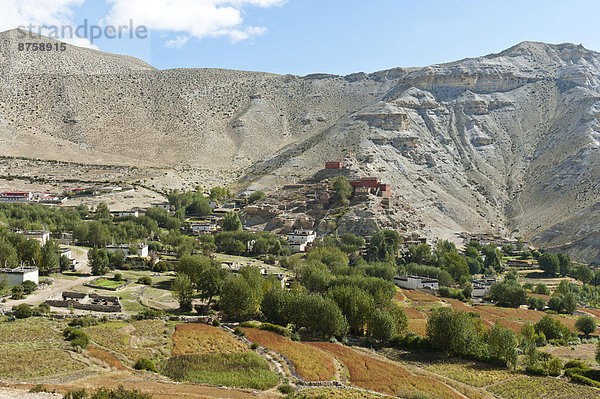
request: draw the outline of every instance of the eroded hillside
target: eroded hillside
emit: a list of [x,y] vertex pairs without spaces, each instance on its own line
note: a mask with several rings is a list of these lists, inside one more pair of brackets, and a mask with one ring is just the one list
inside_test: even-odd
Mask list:
[[371,74],[298,76],[208,69],[157,70],[139,60],[68,46],[66,51],[33,54],[16,50],[17,30],[0,34],[0,156],[157,168],[177,174],[171,185],[176,186],[187,179],[207,184],[238,181],[242,187],[272,191],[290,181],[296,181],[313,176],[327,160],[348,158],[353,175],[376,176],[391,184],[398,203],[419,216],[423,234],[448,237],[459,231],[492,232],[524,236],[538,244],[569,250],[579,259],[600,260],[598,203],[600,196],[600,54],[573,44],[553,45],[525,42],[498,54],[422,68],[396,69]]

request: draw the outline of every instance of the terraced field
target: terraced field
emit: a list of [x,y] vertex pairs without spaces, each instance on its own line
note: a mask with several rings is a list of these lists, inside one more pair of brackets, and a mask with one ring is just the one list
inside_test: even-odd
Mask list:
[[83,329],[89,334],[92,341],[92,345],[109,352],[119,360],[123,365],[132,366],[139,358],[143,357],[156,360],[161,360],[167,357],[171,351],[171,337],[172,326],[161,320],[142,320],[128,323],[124,322],[112,322],[99,324],[95,326],[88,327]]
[[172,355],[211,354],[241,353],[248,352],[248,348],[243,344],[225,331],[205,324],[193,323],[177,324],[175,327],[175,332],[172,337],[173,345]]
[[273,332],[251,328],[243,328],[246,334],[248,339],[264,347],[279,353],[287,357],[293,365],[297,374],[304,379],[308,381],[325,381],[330,380],[334,377],[335,371],[333,360],[331,356],[313,346],[293,341],[287,338]]
[[0,322],[0,377],[19,379],[20,380],[53,375],[58,375],[78,371],[86,367],[83,363],[71,356],[67,350],[70,346],[63,340],[61,332],[62,323],[44,318],[34,318],[18,320],[11,322]]
[[522,378],[510,380],[488,388],[488,390],[503,399],[543,398],[546,399],[592,399],[600,397],[600,390],[595,388],[579,385],[577,385],[555,378],[522,377]]
[[278,382],[278,376],[270,370],[269,364],[261,357],[252,351],[233,336],[222,329],[204,324],[194,323],[177,324],[172,339],[173,346],[172,355],[162,366],[162,373],[177,381],[217,384],[231,387],[250,388],[262,390],[274,387]]
[[419,394],[425,397],[444,399],[449,398],[464,398],[448,386],[430,377],[413,375],[404,368],[394,363],[388,362],[337,344],[320,342],[309,344],[328,352],[334,356],[348,369],[350,382],[352,386],[396,396],[405,397],[414,397]]

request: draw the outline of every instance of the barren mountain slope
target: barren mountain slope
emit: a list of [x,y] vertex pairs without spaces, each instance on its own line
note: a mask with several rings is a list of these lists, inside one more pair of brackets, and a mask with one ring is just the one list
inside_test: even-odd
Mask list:
[[289,181],[311,176],[328,160],[348,157],[355,175],[374,175],[392,184],[393,192],[423,218],[423,234],[449,236],[458,231],[491,231],[524,236],[539,244],[569,249],[581,259],[600,260],[598,245],[600,220],[597,210],[600,197],[600,55],[573,44],[552,45],[525,42],[498,54],[422,68],[400,69],[346,76],[318,75],[302,77],[251,72],[201,69],[157,70],[138,60],[70,46],[63,52],[31,53],[17,51],[19,31],[0,33],[0,155],[93,163],[167,168],[192,176],[198,170],[209,170],[222,183],[244,174],[241,184],[270,191]]

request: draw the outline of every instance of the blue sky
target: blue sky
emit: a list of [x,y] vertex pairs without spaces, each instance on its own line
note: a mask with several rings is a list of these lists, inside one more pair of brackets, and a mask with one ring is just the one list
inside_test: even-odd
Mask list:
[[[93,43],[99,50],[140,57],[159,69],[201,67],[238,69],[303,75],[318,72],[345,74],[361,71],[369,72],[396,67],[422,66],[498,52],[524,40],[543,41],[553,43],[572,42],[600,52],[600,0],[560,1],[411,0],[108,0],[0,0],[0,6],[6,13],[0,20],[2,31],[18,25],[55,23],[79,25],[86,18],[90,24],[108,25],[133,20],[135,25],[144,25],[152,28],[150,39],[120,40],[101,38]],[[41,8],[44,12],[35,11],[35,7]]]

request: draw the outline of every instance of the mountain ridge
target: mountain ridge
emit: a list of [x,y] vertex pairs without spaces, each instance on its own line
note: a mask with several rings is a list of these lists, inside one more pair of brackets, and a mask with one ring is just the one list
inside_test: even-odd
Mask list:
[[[69,47],[72,59],[51,56],[45,63],[56,69],[66,62],[66,72],[51,79],[40,73],[3,73],[0,77],[0,145],[0,156],[34,156],[41,159],[80,160],[145,168],[154,167],[177,171],[182,179],[235,184],[250,191],[258,189],[273,191],[289,182],[310,178],[330,159],[346,159],[353,174],[377,176],[393,185],[394,200],[422,219],[422,235],[448,238],[460,231],[487,232],[526,237],[538,245],[565,246],[580,259],[600,261],[600,218],[594,210],[600,198],[600,54],[577,45],[522,42],[499,53],[420,68],[394,68],[369,74],[360,72],[344,76],[321,74],[301,76],[217,69],[178,69],[158,70],[132,61],[98,55],[91,50],[83,51],[88,67],[70,72],[84,58],[75,47]],[[3,54],[7,35],[0,33],[0,69],[15,65],[1,61],[15,56],[14,51]],[[33,72],[42,61],[28,54],[15,55]],[[351,221],[342,219],[339,224],[351,228]],[[562,237],[557,231],[569,232]]]

